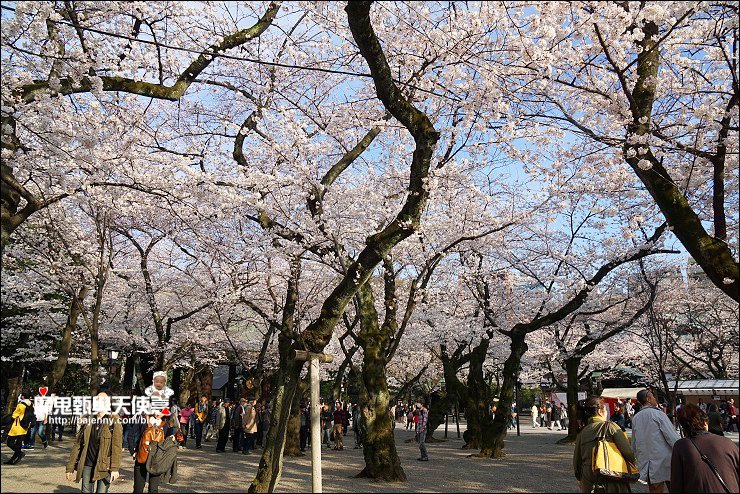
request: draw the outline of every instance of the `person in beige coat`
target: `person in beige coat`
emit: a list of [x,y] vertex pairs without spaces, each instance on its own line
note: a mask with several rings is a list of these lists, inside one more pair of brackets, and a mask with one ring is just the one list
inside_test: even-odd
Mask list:
[[252,398],[248,398],[247,404],[244,412],[241,416],[242,420],[242,426],[244,433],[242,441],[243,441],[242,454],[250,454],[251,450],[255,449],[255,441],[257,430],[257,414],[255,406],[255,400]]

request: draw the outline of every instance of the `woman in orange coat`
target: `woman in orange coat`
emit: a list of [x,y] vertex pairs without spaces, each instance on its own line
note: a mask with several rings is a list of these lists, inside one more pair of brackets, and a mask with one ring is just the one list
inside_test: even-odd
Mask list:
[[[163,411],[157,411],[147,417],[148,425],[140,439],[134,455],[135,464],[134,469],[134,493],[144,493],[144,485],[147,483],[147,470],[146,465],[150,449],[151,442],[161,442],[165,439],[165,435],[163,427],[170,414],[166,407]],[[148,474],[148,480],[149,484],[148,489],[149,493],[157,493],[160,481],[160,475],[156,475]]]

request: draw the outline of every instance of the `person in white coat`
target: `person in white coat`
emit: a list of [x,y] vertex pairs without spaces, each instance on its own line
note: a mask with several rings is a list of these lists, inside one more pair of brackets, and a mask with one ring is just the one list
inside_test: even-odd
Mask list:
[[640,473],[641,480],[648,482],[650,493],[662,493],[665,484],[670,492],[671,464],[673,444],[680,439],[679,435],[665,413],[659,409],[657,400],[653,392],[648,388],[637,393],[637,400],[642,406],[632,419],[632,433],[631,444],[637,458],[637,467]]
[[538,420],[539,410],[536,404],[533,404],[531,409],[532,417],[532,426],[533,428],[537,428],[539,424],[538,425]]

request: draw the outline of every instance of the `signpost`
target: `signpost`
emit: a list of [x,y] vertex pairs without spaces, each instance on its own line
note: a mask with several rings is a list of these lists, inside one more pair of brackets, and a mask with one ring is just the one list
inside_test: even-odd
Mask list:
[[302,350],[294,350],[294,357],[296,361],[310,361],[310,386],[311,406],[310,410],[311,426],[311,450],[312,472],[312,492],[317,493],[323,492],[322,481],[321,458],[321,436],[320,415],[321,411],[320,404],[320,392],[319,363],[329,363],[333,361],[333,356],[321,353],[313,353]]

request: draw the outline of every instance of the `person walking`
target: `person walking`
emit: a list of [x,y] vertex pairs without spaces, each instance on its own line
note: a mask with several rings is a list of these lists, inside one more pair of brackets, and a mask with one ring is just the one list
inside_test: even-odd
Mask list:
[[123,429],[118,415],[111,413],[110,408],[110,399],[105,392],[101,392],[96,396],[99,411],[95,417],[86,417],[81,420],[80,427],[69,455],[66,467],[66,478],[69,482],[76,471],[75,482],[81,482],[81,492],[90,492],[107,493],[111,482],[115,482],[119,477],[119,470],[123,445]]
[[724,436],[722,424],[722,418],[715,403],[708,404],[708,413],[707,411],[709,432],[720,436]]
[[178,431],[180,427],[179,414],[181,410],[178,404],[176,399],[171,399],[171,405],[169,408],[170,416],[165,430],[166,434],[166,437],[175,436]]
[[195,418],[195,422],[194,426],[195,432],[196,449],[201,449],[204,429],[208,419],[209,413],[209,406],[207,397],[204,394],[196,405],[194,412]]
[[242,426],[244,433],[243,439],[242,454],[246,455],[255,449],[255,438],[257,431],[257,419],[256,404],[253,398],[248,398],[244,413],[242,415]]
[[672,448],[670,493],[740,492],[740,482],[738,474],[740,467],[740,456],[737,444],[726,438],[709,433],[708,415],[696,405],[686,403],[677,413],[677,418],[685,437],[677,441]]
[[429,460],[425,442],[427,432],[428,418],[428,411],[426,408],[424,403],[420,402],[418,405],[418,437],[419,447],[421,455],[418,459],[420,461],[427,461]]
[[631,492],[629,482],[602,478],[598,478],[593,471],[593,456],[602,433],[607,440],[614,443],[625,460],[635,463],[635,456],[626,435],[618,425],[607,420],[606,406],[603,399],[599,397],[592,397],[579,404],[582,414],[586,422],[577,435],[573,457],[574,474],[579,484],[579,493],[600,492],[614,493],[623,492]]
[[232,448],[233,452],[241,452],[243,448],[242,439],[244,434],[243,421],[243,415],[245,411],[247,402],[246,398],[241,398],[239,404],[233,407],[231,426],[233,432],[233,436],[232,440],[233,444]]
[[679,436],[665,413],[658,408],[658,402],[653,392],[648,388],[637,392],[637,400],[640,405],[640,411],[635,414],[632,420],[632,434],[631,443],[637,458],[637,467],[640,473],[641,480],[647,482],[651,493],[662,493],[665,482],[670,491],[670,466],[672,449]]
[[619,404],[615,412],[611,417],[611,420],[615,423],[624,431],[626,430],[626,421],[623,407]]
[[[12,415],[12,424],[7,436],[7,446],[14,452],[10,459],[3,464],[14,465],[21,461],[26,453],[22,451],[23,443],[28,433],[28,430],[33,426],[35,419],[35,414],[30,396],[30,393],[21,393],[18,402]],[[25,398],[27,394],[30,398]]]
[[[359,404],[355,404],[352,410],[352,423],[353,431],[355,438],[355,444],[354,449],[359,449],[362,445],[362,440],[360,424],[361,422],[361,410]],[[404,411],[404,416],[406,415]]]
[[409,408],[406,414],[407,418],[406,426],[406,430],[411,430],[414,426],[414,411],[410,405]]
[[553,402],[552,407],[551,415],[552,414],[551,424],[554,426],[555,430],[562,430],[563,428],[561,424],[562,407]]
[[328,446],[326,447],[331,447],[330,438],[330,432],[332,428],[332,414],[327,404],[323,404],[320,419],[323,433],[322,442]]
[[727,408],[726,406],[728,420],[726,432],[736,432],[738,428],[737,420],[738,422],[737,413],[737,409],[734,402],[734,399],[730,399],[727,403]]
[[625,403],[625,426],[631,429],[631,422],[632,418],[634,415],[635,411],[632,403],[632,399],[628,398]]
[[332,434],[334,442],[333,450],[343,450],[343,425],[345,420],[346,414],[342,408],[340,403],[336,401],[333,416],[334,425],[332,430]]
[[147,471],[147,462],[152,443],[165,441],[165,433],[163,429],[169,416],[169,410],[166,408],[161,411],[156,411],[148,417],[148,424],[138,443],[134,457],[135,462],[134,467],[134,480],[133,493],[144,493],[144,486],[148,483],[148,493],[154,493],[158,492],[161,474],[156,475]]
[[262,409],[262,413],[260,416],[260,423],[261,433],[260,440],[257,446],[262,447],[266,439],[269,430],[271,418],[271,407],[269,403],[265,402]]
[[34,407],[35,419],[33,428],[30,431],[30,438],[28,444],[29,449],[33,449],[35,447],[36,437],[38,435],[42,442],[44,448],[48,447],[47,437],[45,433],[51,408],[51,399],[41,399],[36,407]]
[[219,407],[217,411],[217,418],[216,423],[217,439],[216,452],[225,452],[225,448],[228,441],[231,428],[231,399],[226,398],[222,404]]
[[180,447],[185,448],[187,442],[191,417],[193,414],[193,408],[192,403],[187,403],[180,411],[179,416],[180,428],[182,432],[183,436],[183,441]]
[[300,403],[299,415],[300,423],[299,439],[300,451],[305,452],[307,444],[307,440],[309,435],[310,429],[310,418],[308,412],[304,403]]
[[533,404],[531,408],[532,420],[532,428],[535,429],[538,427],[538,421],[539,409],[536,404]]
[[206,423],[204,427],[204,441],[207,442],[216,435],[218,430],[216,426],[217,422],[218,410],[221,404],[221,400],[213,400],[213,401],[209,409],[208,416]]

